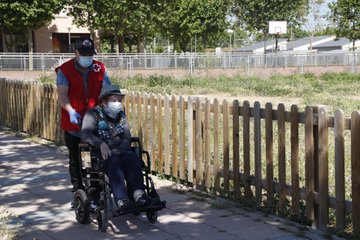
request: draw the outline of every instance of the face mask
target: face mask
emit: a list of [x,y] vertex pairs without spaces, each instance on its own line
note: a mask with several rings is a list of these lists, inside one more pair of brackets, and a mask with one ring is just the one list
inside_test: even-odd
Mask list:
[[93,56],[79,56],[79,63],[82,67],[87,68],[92,64],[93,60]]
[[109,115],[110,116],[114,118],[122,109],[122,103],[120,102],[108,102],[108,106],[105,109],[106,111]]

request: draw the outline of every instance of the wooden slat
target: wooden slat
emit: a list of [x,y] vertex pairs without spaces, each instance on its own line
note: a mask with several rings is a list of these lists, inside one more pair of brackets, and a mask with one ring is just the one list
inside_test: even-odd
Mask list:
[[164,100],[164,163],[165,167],[164,171],[166,175],[170,175],[170,161],[171,163],[170,154],[170,113],[169,96],[167,95],[165,95]]
[[188,176],[188,182],[193,183],[194,177],[193,179],[193,175],[194,165],[193,167],[194,159],[194,151],[193,147],[194,145],[193,130],[194,126],[193,119],[194,115],[193,111],[193,107],[192,98],[190,97],[188,97],[188,142],[188,164],[187,168]]
[[224,191],[226,194],[229,193],[229,182],[230,178],[229,159],[230,158],[229,153],[230,149],[229,148],[229,110],[228,103],[226,99],[224,99],[223,102],[223,159],[224,163],[223,164],[224,171]]
[[353,230],[355,234],[360,234],[360,173],[360,116],[360,111],[354,111],[351,115],[351,158],[352,194],[352,214]]
[[124,101],[125,113],[129,122],[131,121],[130,106],[131,94],[133,93],[129,92],[125,97]]
[[137,117],[137,131],[139,139],[143,142],[143,134],[142,123],[143,119],[142,114],[143,113],[142,108],[142,96],[139,91],[136,95],[136,103],[137,111],[136,109]]
[[[318,133],[319,135],[318,126],[319,125],[318,120],[319,106],[313,106],[312,109],[313,109],[314,117],[317,120],[313,121],[316,123],[313,126],[313,132],[314,138],[313,136],[314,142],[314,158],[313,162],[314,170],[313,174],[314,184],[314,192],[320,193],[319,192],[319,152],[318,154],[319,148],[319,138]],[[319,222],[320,218],[319,213],[320,212],[319,208],[319,204],[315,201],[314,208],[314,218],[313,227],[318,228],[319,228]]]
[[240,112],[239,101],[234,99],[233,104],[233,113],[232,111],[233,119],[233,166],[234,178],[233,176],[234,182],[234,193],[236,197],[240,197],[240,157],[239,150],[240,152],[239,131],[239,118]]
[[158,94],[157,97],[157,138],[158,142],[157,143],[158,153],[157,158],[158,156],[158,170],[159,172],[163,172],[164,171],[163,152],[163,141],[162,130],[163,124],[162,105],[162,98],[161,94]]
[[261,183],[262,177],[261,154],[261,117],[260,113],[261,109],[260,102],[256,101],[254,104],[254,142],[255,142],[254,146],[255,166],[255,177],[256,181],[255,186],[255,197],[257,202],[261,204],[262,192],[262,187]]
[[202,119],[201,110],[200,99],[201,98],[197,97],[195,103],[195,152],[196,172],[196,187],[203,186],[203,167],[202,169],[203,161],[203,156],[202,151],[203,147],[202,130]]
[[215,98],[213,102],[214,122],[214,173],[213,171],[214,179],[214,187],[216,192],[220,192],[220,166],[219,147],[219,140],[220,136],[219,131],[219,111],[220,113],[219,103],[217,99]]
[[299,174],[299,134],[298,111],[298,106],[296,105],[292,105],[291,108],[291,183],[293,190],[291,195],[292,197],[292,214],[296,216],[300,216],[300,192],[299,183],[300,179]]
[[345,158],[345,154],[344,149],[345,151],[344,134],[344,116],[342,110],[337,110],[334,115],[335,119],[334,123],[335,129],[334,128],[335,134],[335,177],[336,199],[336,226],[337,230],[342,231],[345,229]]
[[250,187],[250,104],[248,101],[244,101],[243,104],[242,112],[243,120],[243,149],[244,169],[244,183],[243,181],[244,187],[244,192],[245,198],[249,198],[248,199],[252,197],[252,195]]
[[205,172],[205,186],[208,190],[211,186],[211,174],[210,170],[211,160],[211,150],[210,145],[211,141],[210,136],[210,100],[206,98],[205,102],[205,106],[204,113],[205,117],[204,122],[204,127],[205,135],[204,133],[205,143],[204,154]]
[[172,116],[172,175],[173,177],[177,177],[178,175],[178,152],[177,154],[178,147],[177,149],[178,144],[178,140],[177,127],[178,127],[177,120],[178,109],[177,108],[177,103],[175,95],[172,95],[171,104],[172,112],[171,110]]
[[273,108],[271,103],[266,103],[265,108],[265,118],[266,140],[266,173],[267,187],[266,185],[267,193],[267,205],[271,210],[274,206],[274,194],[273,183],[274,179],[273,158],[273,125],[272,114]]
[[279,200],[279,211],[280,215],[285,215],[286,213],[286,158],[285,153],[286,155],[285,132],[286,134],[285,125],[285,108],[284,104],[279,104],[278,107],[278,150],[279,172],[279,181],[280,185]]
[[319,157],[319,191],[320,195],[319,210],[320,210],[319,215],[320,216],[319,221],[319,228],[326,231],[329,218],[329,207],[328,198],[329,194],[328,165],[328,136],[327,113],[325,109],[321,107],[319,111],[319,125],[318,129],[319,133],[319,153],[318,151]]
[[310,221],[314,221],[314,141],[313,136],[314,138],[313,131],[313,109],[309,106],[305,108],[305,115],[306,113],[305,120],[305,166],[306,172],[305,170],[306,202],[306,216]]
[[156,142],[157,138],[156,131],[156,113],[155,109],[156,101],[155,96],[156,95],[152,94],[150,96],[150,118],[151,116],[150,123],[150,136],[151,134],[150,143],[150,148],[151,164],[151,168],[153,171],[158,170],[156,167],[155,160],[156,162]]
[[144,134],[143,141],[143,145],[144,149],[148,150],[149,148],[149,125],[148,127],[149,121],[149,97],[148,93],[144,93],[143,95],[144,101],[144,107],[143,128]]
[[185,140],[186,142],[185,130],[186,126],[185,119],[185,104],[183,96],[179,96],[179,168],[180,168],[179,172],[179,176],[181,180],[185,180],[185,154],[186,154],[185,149],[186,145]]
[[138,134],[137,123],[138,120],[136,114],[137,116],[136,111],[136,93],[132,93],[131,96],[131,121],[130,119],[131,125],[131,132],[135,133],[133,134]]

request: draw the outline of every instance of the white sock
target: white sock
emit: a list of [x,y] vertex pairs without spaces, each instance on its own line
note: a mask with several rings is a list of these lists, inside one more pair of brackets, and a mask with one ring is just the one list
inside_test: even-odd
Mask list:
[[136,203],[140,197],[145,193],[142,189],[138,189],[134,191],[133,196]]

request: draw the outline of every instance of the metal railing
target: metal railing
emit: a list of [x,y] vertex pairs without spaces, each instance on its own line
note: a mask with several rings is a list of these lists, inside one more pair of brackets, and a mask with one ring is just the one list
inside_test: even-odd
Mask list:
[[[311,67],[323,67],[340,66],[352,71],[356,72],[360,64],[360,51],[353,52],[345,51],[340,52],[304,53],[279,53],[257,54],[245,54],[233,52],[228,52],[219,54],[211,53],[206,54],[202,53],[174,54],[175,53],[163,54],[99,54],[95,57],[104,63],[108,69],[113,69],[126,70],[130,76],[137,70],[156,70],[177,69],[189,71],[190,75],[193,75],[195,70],[208,69],[241,69],[245,70],[247,74],[250,74],[252,69],[265,68],[297,68],[300,73],[304,73],[304,68]],[[0,70],[28,70],[47,71],[53,69],[74,56],[73,54],[34,53],[30,55],[26,53],[0,53]]]

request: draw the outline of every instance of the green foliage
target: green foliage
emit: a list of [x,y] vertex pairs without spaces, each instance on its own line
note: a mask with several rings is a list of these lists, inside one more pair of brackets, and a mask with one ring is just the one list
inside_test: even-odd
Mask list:
[[153,34],[155,30],[156,12],[162,9],[160,4],[163,2],[142,0],[140,1],[134,1],[116,0],[112,1],[104,0],[91,0],[87,1],[67,0],[67,3],[73,7],[69,14],[74,17],[76,23],[80,26],[86,26],[91,28],[89,29],[102,29],[103,34],[112,36],[116,43],[123,38],[125,34],[131,34],[135,35],[140,39]]
[[329,16],[329,20],[331,20],[335,25],[335,32],[338,37],[345,37],[350,39],[353,43],[353,47],[355,48],[355,41],[360,39],[360,1],[356,0],[338,0],[329,4],[331,12]]
[[[26,1],[24,0],[16,0],[12,1],[0,2],[0,29],[1,33],[5,33],[10,35],[11,40],[9,42],[5,38],[5,43],[9,49],[12,45],[20,40],[23,43],[27,42],[24,40],[28,37],[27,35],[30,30],[34,30],[47,25],[54,17],[54,14],[58,14],[62,10],[63,6],[63,0],[41,0],[43,1],[35,0]],[[18,36],[13,38],[13,35],[17,35]]]
[[159,13],[159,26],[161,31],[164,35],[169,37],[174,44],[176,50],[189,51],[191,42],[194,44],[195,39],[195,35],[198,42],[201,42],[204,49],[207,45],[208,39],[215,34],[222,32],[227,28],[226,15],[228,12],[228,0],[180,0],[178,1],[169,1],[164,11]]

